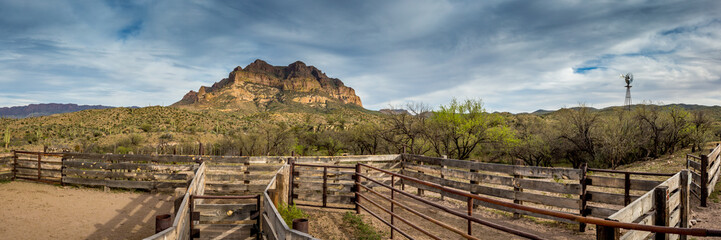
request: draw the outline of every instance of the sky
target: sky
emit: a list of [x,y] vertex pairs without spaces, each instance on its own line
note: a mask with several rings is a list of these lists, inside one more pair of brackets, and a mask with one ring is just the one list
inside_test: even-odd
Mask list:
[[185,93],[221,80],[236,66],[245,66],[259,58],[279,67],[299,60],[318,68],[356,90],[366,108],[375,110],[419,102],[434,107],[448,103],[454,98],[482,99],[488,111],[526,112],[584,105],[598,108],[623,105],[625,96],[625,83],[618,75],[632,72],[635,78],[631,91],[634,102],[721,105],[721,1],[583,1],[579,0],[539,1],[336,1],[161,1],[134,1],[56,0],[48,1],[0,0],[0,107],[52,102],[118,106],[169,105],[181,99]]

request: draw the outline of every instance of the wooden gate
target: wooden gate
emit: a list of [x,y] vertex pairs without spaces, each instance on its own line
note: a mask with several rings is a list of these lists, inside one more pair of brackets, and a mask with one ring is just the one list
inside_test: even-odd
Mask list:
[[[190,227],[190,239],[246,239],[253,236],[260,240],[260,195],[233,196],[190,195],[189,204],[191,216]],[[200,202],[204,199],[217,201],[212,203]],[[233,201],[229,204],[227,201]]]
[[57,153],[29,152],[23,151],[13,151],[13,179],[21,179],[58,184],[62,184],[63,153]]
[[355,166],[322,165],[300,164],[291,161],[290,192],[290,204],[294,204],[304,206],[322,207],[344,209],[355,209],[354,182],[353,177],[355,173]]

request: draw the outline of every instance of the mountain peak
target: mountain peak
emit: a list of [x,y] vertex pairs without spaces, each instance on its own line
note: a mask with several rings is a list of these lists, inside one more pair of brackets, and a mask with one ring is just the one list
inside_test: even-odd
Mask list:
[[177,102],[172,106],[186,106],[217,107],[229,109],[240,108],[254,110],[262,110],[272,103],[287,104],[293,102],[313,106],[325,106],[329,101],[362,106],[360,99],[352,88],[345,86],[341,80],[334,78],[330,78],[320,70],[313,66],[309,66],[299,60],[286,66],[273,66],[262,60],[258,59],[244,68],[237,67],[225,78],[209,87],[202,86],[197,92],[191,91],[186,94],[181,101]]

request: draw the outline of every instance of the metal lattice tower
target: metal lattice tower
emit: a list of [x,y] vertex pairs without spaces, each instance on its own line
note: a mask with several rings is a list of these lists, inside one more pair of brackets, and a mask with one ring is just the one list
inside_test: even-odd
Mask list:
[[621,78],[625,78],[624,79],[626,83],[626,93],[624,105],[629,112],[631,109],[632,102],[630,88],[632,87],[631,84],[633,81],[633,75],[630,73],[625,74],[627,75],[621,75]]

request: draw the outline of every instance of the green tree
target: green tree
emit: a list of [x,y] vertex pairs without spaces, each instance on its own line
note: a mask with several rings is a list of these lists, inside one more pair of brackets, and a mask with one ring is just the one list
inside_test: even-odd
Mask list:
[[481,100],[469,99],[460,102],[454,98],[449,105],[441,106],[439,111],[433,113],[429,120],[429,124],[432,130],[426,135],[437,154],[442,155],[457,159],[468,159],[476,148],[483,143],[495,141],[510,141],[512,133],[501,115],[487,113]]

